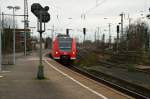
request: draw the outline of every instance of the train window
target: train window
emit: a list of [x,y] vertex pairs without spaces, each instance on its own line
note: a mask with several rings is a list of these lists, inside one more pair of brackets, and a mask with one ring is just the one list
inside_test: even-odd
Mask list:
[[59,46],[60,50],[65,51],[70,51],[72,47],[72,38],[59,38]]

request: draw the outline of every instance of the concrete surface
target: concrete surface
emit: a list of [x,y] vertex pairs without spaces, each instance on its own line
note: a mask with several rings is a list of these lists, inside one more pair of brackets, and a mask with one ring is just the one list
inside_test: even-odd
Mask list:
[[5,76],[2,78],[0,78],[0,99],[103,99],[98,96],[92,93],[79,85],[75,83],[70,79],[53,70],[48,67],[48,65],[44,63],[45,67],[45,69],[49,68],[50,69],[46,70],[47,78],[46,80],[37,80],[36,77],[38,63],[38,58],[34,56],[34,57],[29,56],[27,57],[22,57],[18,59],[16,65],[13,65],[5,66],[5,70],[9,70],[11,72],[1,73],[0,72],[0,76]]
[[[1,71],[0,76],[4,76],[0,78],[0,99],[108,99],[106,98],[113,99],[131,99],[131,97],[127,96],[116,91],[112,89],[98,83],[81,75],[81,74],[76,73],[52,60],[46,61],[43,60],[45,75],[47,79],[43,80],[37,80],[36,78],[37,70],[39,62],[38,55],[37,53],[33,53],[35,54],[31,54],[31,56],[24,57],[24,56],[17,58],[17,60],[16,65],[5,65],[2,70],[9,71],[11,72],[2,72]],[[53,68],[58,68],[58,70],[57,70]]]

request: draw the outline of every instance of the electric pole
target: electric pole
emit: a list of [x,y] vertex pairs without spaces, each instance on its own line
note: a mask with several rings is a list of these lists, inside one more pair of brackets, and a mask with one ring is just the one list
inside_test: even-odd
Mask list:
[[[2,33],[2,28],[3,30],[2,25],[1,23],[0,25],[0,73],[2,70],[2,39],[1,37]],[[0,23],[1,21],[1,14],[0,16]],[[0,9],[0,14],[1,12],[1,7]]]
[[103,34],[102,39],[102,53],[104,57],[104,55],[105,43],[105,34]]
[[130,31],[131,27],[130,24],[131,26],[131,18],[129,16],[129,31],[127,32],[127,36],[126,41],[127,39],[127,46],[126,44],[127,48],[126,49],[128,53],[129,47],[129,36],[131,29]]
[[100,27],[98,27],[98,33],[97,31],[98,35],[97,33],[98,37],[98,42],[99,44],[100,33],[99,35],[100,31]]
[[123,21],[124,23],[123,19],[124,13],[122,13],[120,14],[121,18],[121,40],[123,37]]
[[52,29],[51,38],[52,36],[51,48],[52,50],[53,47],[53,43],[54,33],[55,29],[54,31],[55,27],[53,23]]
[[96,42],[96,38],[97,40],[96,35],[97,37],[97,32],[95,30],[95,36],[94,34],[95,38],[95,44]]
[[119,44],[119,34],[120,30],[119,29],[119,25],[117,25],[117,37],[116,46],[116,50],[118,51],[116,51],[118,54]]
[[109,48],[111,48],[111,23],[109,23]]
[[52,42],[54,37],[54,33],[55,29],[54,31],[55,27],[53,24],[52,29]]
[[[27,29],[29,28],[28,19],[28,4],[27,0],[24,0],[24,55],[26,56],[27,55],[26,50],[27,52],[27,38],[28,40],[27,35]],[[28,35],[29,35],[29,34],[28,33]]]
[[53,44],[54,32],[55,30],[56,32],[55,28],[54,23],[51,29],[47,29],[50,30],[51,30],[51,40],[52,38],[51,47],[52,49]]

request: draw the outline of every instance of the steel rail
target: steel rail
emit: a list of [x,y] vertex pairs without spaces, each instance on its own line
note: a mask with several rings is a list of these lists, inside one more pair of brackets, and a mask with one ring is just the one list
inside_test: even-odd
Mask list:
[[148,96],[146,96],[131,90],[124,87],[116,84],[112,82],[96,76],[95,75],[88,72],[75,66],[73,66],[69,67],[69,68],[75,71],[88,77],[98,82],[102,83],[115,89],[121,92],[131,96],[137,99],[150,99],[150,97]]

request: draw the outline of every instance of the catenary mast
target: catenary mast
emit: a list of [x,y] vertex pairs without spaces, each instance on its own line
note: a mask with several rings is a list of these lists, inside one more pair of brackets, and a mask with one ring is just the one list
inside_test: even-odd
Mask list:
[[27,37],[28,33],[27,30],[29,27],[28,14],[28,4],[27,0],[24,0],[24,54],[26,57],[27,45],[27,38],[28,36]]

